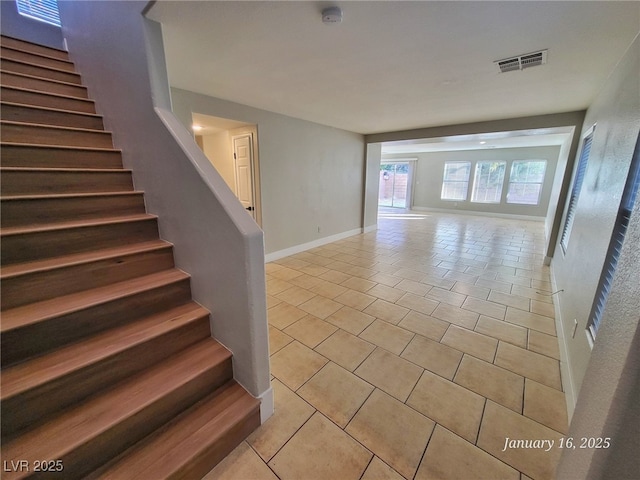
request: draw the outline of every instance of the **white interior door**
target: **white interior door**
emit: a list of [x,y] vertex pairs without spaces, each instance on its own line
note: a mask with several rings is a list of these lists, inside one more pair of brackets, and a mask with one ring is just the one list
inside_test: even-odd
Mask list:
[[233,151],[235,172],[236,188],[236,194],[243,206],[252,216],[255,220],[255,210],[253,189],[252,166],[252,134],[244,134],[233,137]]

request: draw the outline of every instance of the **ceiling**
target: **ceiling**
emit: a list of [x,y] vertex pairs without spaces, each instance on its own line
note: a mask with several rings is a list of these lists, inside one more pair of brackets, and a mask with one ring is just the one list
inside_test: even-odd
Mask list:
[[[587,108],[640,29],[640,2],[535,1],[418,2],[386,1],[317,2],[313,1],[159,1],[152,7],[147,16],[162,23],[170,82],[172,86],[359,133],[366,134],[579,110]],[[500,74],[493,61],[548,48],[548,64],[519,71]],[[320,20],[323,7],[338,5],[344,11],[341,24],[326,25]]]

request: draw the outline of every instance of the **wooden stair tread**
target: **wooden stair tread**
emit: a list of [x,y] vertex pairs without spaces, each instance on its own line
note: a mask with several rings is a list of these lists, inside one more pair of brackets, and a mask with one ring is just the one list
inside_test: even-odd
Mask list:
[[21,49],[15,46],[1,45],[3,49],[25,53],[29,55],[32,55],[36,57],[53,60],[66,63],[72,66],[74,65],[73,62],[67,59],[63,59],[41,53],[38,53]]
[[0,330],[3,333],[88,308],[120,298],[125,298],[150,289],[190,278],[189,275],[177,269],[171,269],[121,282],[97,288],[34,303],[6,310],[2,313],[3,319]]
[[58,131],[69,131],[81,133],[82,132],[97,134],[111,135],[113,133],[105,130],[90,129],[84,128],[62,126],[47,124],[42,124],[22,122],[10,121],[4,120],[0,120],[0,125],[14,126],[27,127],[32,127],[40,129],[52,129]]
[[157,219],[157,216],[150,214],[136,214],[130,215],[103,217],[94,219],[78,220],[62,222],[56,222],[48,224],[38,224],[29,226],[7,227],[0,229],[0,236],[18,235],[43,232],[69,229],[74,228],[92,227],[96,226],[120,223],[127,223],[148,220]]
[[91,168],[61,167],[24,167],[4,166],[0,166],[0,172],[33,172],[54,173],[58,172],[63,173],[120,173],[122,172],[131,174],[133,170],[122,168]]
[[[2,56],[3,59],[43,68],[70,73],[75,73],[75,65],[71,60],[53,57],[45,54],[28,51],[11,46],[1,45],[2,50],[6,51]],[[13,53],[24,54],[29,56],[29,59],[21,58],[13,58]],[[52,62],[59,65],[55,66],[43,62]],[[40,61],[44,63],[39,63]]]
[[149,251],[171,247],[171,243],[158,239],[152,241],[129,244],[112,248],[96,250],[57,257],[49,258],[42,260],[26,262],[3,266],[0,276],[0,280],[16,277],[22,275],[45,271],[87,263],[94,261],[117,257],[136,253]]
[[13,45],[12,48],[28,52],[30,51],[23,48],[33,48],[40,51],[46,51],[54,55],[59,55],[65,59],[68,58],[68,52],[65,50],[59,48],[43,45],[38,44],[27,40],[21,39],[7,35],[2,34],[0,37],[1,38],[0,43],[4,46],[9,46]]
[[76,83],[44,77],[12,71],[0,68],[0,74],[12,75],[37,80],[73,87],[80,88],[87,90],[85,86]]
[[56,145],[50,145],[30,143],[16,142],[10,142],[2,141],[0,143],[0,147],[6,146],[11,147],[25,147],[32,148],[51,149],[66,150],[94,152],[109,152],[122,153],[122,149],[110,148],[92,147],[78,146]]
[[8,459],[63,459],[68,453],[99,436],[126,419],[134,417],[141,412],[206,371],[230,358],[231,354],[223,345],[209,338],[168,359],[153,367],[118,384],[108,391],[103,392],[74,407],[68,409],[57,417],[3,445],[2,457]]
[[50,199],[68,199],[81,198],[110,197],[139,196],[144,194],[143,191],[124,191],[89,193],[56,194],[24,195],[12,195],[0,197],[1,201],[41,200]]
[[[52,112],[63,113],[70,115],[82,116],[101,119],[104,117],[102,115],[63,109],[50,107],[27,104],[20,103],[14,102],[0,101],[0,105],[7,106],[11,106],[29,109],[36,110],[40,110]],[[41,123],[36,125],[42,125]]]
[[235,381],[230,381],[215,392],[176,418],[165,427],[154,433],[125,452],[113,461],[89,476],[87,480],[108,479],[139,480],[170,478],[190,461],[200,455],[204,447],[221,439],[224,433],[259,408],[260,402],[251,396]]
[[79,228],[92,227],[112,224],[127,223],[152,220],[157,219],[157,216],[150,214],[136,214],[134,215],[128,215],[108,217],[103,217],[94,219],[78,220],[62,222],[58,222],[47,224],[39,224],[27,226],[7,227],[0,229],[0,236],[4,237],[12,235],[20,235],[34,233],[47,232]]
[[36,358],[3,369],[1,398],[3,401],[14,396],[60,377],[88,365],[96,363],[120,352],[146,342],[151,338],[177,328],[194,320],[209,315],[208,311],[194,301],[157,314],[139,321],[108,330],[88,339],[68,346]]
[[42,95],[62,98],[71,99],[76,101],[80,101],[88,103],[94,103],[94,101],[90,99],[75,96],[65,95],[54,93],[47,92],[26,88],[12,86],[6,85],[1,85],[3,89],[8,89],[18,91],[20,91]]

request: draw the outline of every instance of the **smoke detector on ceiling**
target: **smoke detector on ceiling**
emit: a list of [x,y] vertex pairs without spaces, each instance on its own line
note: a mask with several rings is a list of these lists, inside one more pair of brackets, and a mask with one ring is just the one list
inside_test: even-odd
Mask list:
[[322,12],[322,19],[323,23],[328,24],[332,24],[341,23],[342,19],[342,10],[338,7],[331,7],[325,8]]
[[500,73],[505,73],[511,71],[519,70],[545,64],[547,63],[547,56],[548,50],[546,49],[541,51],[530,53],[508,58],[494,62],[499,69]]

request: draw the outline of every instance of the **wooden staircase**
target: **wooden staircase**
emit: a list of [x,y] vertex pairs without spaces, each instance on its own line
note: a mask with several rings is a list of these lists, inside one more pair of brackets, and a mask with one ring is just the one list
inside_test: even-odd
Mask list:
[[191,300],[189,275],[174,267],[172,245],[159,238],[156,217],[145,212],[143,193],[134,189],[130,170],[122,169],[121,152],[113,148],[111,133],[104,130],[103,123],[65,52],[2,36],[1,41],[1,261],[2,265],[1,386],[3,478],[98,478],[123,479],[200,478],[259,425],[259,403],[233,380],[231,353],[210,337],[209,312]]

